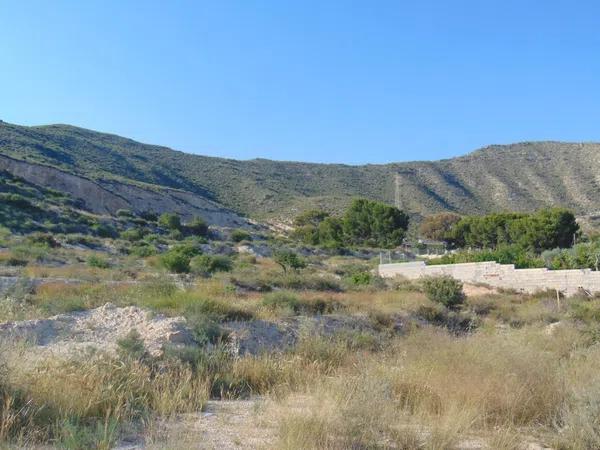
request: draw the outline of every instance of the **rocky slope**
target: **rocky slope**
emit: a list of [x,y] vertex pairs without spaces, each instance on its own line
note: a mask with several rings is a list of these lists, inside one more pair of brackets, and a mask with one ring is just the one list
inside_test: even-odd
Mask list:
[[202,217],[210,224],[229,227],[237,227],[247,225],[247,220],[230,210],[201,195],[161,186],[136,184],[124,182],[119,180],[93,180],[81,175],[75,175],[60,169],[42,164],[15,159],[4,155],[0,155],[0,171],[4,171],[25,180],[30,183],[52,189],[69,194],[71,198],[76,199],[85,210],[98,214],[114,214],[120,209],[126,209],[139,214],[152,211],[157,213],[170,212],[176,212],[185,219],[190,219],[196,216]]

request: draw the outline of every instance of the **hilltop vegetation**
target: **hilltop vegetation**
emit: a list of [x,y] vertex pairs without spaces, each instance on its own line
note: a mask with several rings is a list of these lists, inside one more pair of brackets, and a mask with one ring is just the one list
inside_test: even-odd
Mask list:
[[507,210],[516,211],[529,211],[547,206],[567,206],[579,214],[600,210],[600,187],[595,175],[600,171],[599,145],[591,143],[581,144],[538,142],[489,147],[462,157],[435,162],[396,163],[380,165],[351,166],[339,164],[317,164],[260,160],[240,161],[194,155],[173,151],[167,148],[143,144],[124,138],[65,125],[29,127],[0,123],[0,154],[59,167],[69,172],[92,178],[109,187],[108,180],[115,179],[180,189],[214,201],[250,217],[261,219],[273,217],[290,218],[307,209],[324,209],[332,213],[341,213],[355,196],[390,203],[394,202],[394,175],[399,174],[401,208],[414,217],[444,211],[473,214]]

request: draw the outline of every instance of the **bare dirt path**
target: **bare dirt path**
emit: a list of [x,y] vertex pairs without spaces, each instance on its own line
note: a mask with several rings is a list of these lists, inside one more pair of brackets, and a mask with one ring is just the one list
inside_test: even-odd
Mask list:
[[274,425],[263,413],[265,406],[261,398],[251,400],[235,400],[209,401],[204,412],[180,415],[176,420],[171,420],[156,424],[147,433],[146,442],[130,445],[121,445],[118,450],[136,450],[140,449],[167,450],[199,449],[208,450],[269,449],[275,448],[276,432]]

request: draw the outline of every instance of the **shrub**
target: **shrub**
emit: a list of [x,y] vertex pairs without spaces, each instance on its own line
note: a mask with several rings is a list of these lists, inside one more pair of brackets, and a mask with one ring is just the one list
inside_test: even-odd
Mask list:
[[110,266],[109,262],[105,259],[101,257],[96,255],[91,255],[87,260],[87,262],[88,266],[103,269],[109,268]]
[[207,223],[203,219],[199,217],[195,217],[192,221],[186,224],[186,230],[191,234],[197,236],[207,236],[209,229]]
[[465,296],[462,289],[463,287],[461,282],[449,276],[439,276],[435,277],[425,277],[422,279],[422,283],[425,293],[430,300],[450,308],[455,307],[463,303]]
[[139,241],[143,239],[145,233],[143,232],[145,231],[140,228],[130,228],[130,229],[123,231],[120,236],[122,239],[127,240],[131,242],[134,242]]
[[301,299],[290,292],[280,291],[265,295],[262,301],[262,305],[266,308],[273,311],[282,310],[295,314],[319,315],[331,313],[342,308],[341,304],[335,300],[313,299]]
[[141,213],[140,212],[140,217],[145,220],[149,222],[156,222],[158,219],[158,215],[155,213],[151,211],[145,211]]
[[51,248],[55,248],[60,247],[60,243],[50,234],[46,233],[34,233],[26,237],[25,242],[30,245],[47,247]]
[[226,256],[199,255],[191,259],[190,264],[190,268],[193,273],[200,274],[211,274],[215,272],[229,272],[232,268],[232,262],[230,258]]
[[168,230],[181,230],[181,220],[178,214],[172,213],[163,213],[159,218],[158,222],[159,226]]
[[114,238],[117,236],[117,232],[114,227],[108,224],[102,223],[98,223],[91,227],[93,232],[98,236],[104,238]]
[[356,286],[363,286],[371,284],[372,278],[372,276],[370,272],[359,272],[352,274],[349,278],[350,283]]
[[202,346],[209,344],[215,344],[222,340],[225,336],[225,332],[214,318],[202,313],[188,318],[187,322],[189,327],[193,330],[195,339],[198,344]]
[[38,209],[30,200],[20,194],[16,194],[0,193],[0,202],[10,204],[13,206],[23,210],[33,210]]
[[169,250],[169,251],[162,255],[160,259],[163,266],[168,270],[175,273],[187,273],[190,269],[190,262],[192,258],[200,253],[199,250],[192,246],[186,245],[180,245]]
[[294,252],[292,250],[282,249],[275,252],[273,256],[274,261],[283,268],[284,272],[288,273],[287,272],[288,268],[296,270],[306,267],[306,262]]
[[245,240],[251,240],[251,236],[247,231],[240,229],[235,229],[237,230],[233,230],[230,236],[231,240],[238,243]]
[[183,240],[184,236],[182,232],[180,230],[176,229],[174,229],[168,234],[168,238],[172,240],[180,241]]
[[132,329],[125,337],[117,341],[119,355],[123,358],[140,359],[145,355],[146,351],[143,339],[142,340],[140,333],[136,329]]
[[297,296],[291,293],[287,292],[275,292],[265,296],[263,299],[262,304],[265,307],[272,310],[282,309],[286,309],[294,313],[300,312],[300,301]]
[[116,211],[116,216],[119,217],[128,218],[132,218],[133,216],[133,215],[132,211],[125,209],[120,209]]
[[66,236],[65,241],[69,244],[81,245],[92,248],[96,246],[100,243],[93,237],[81,234],[71,234]]
[[426,260],[428,265],[449,264],[476,262],[495,261],[501,264],[514,264],[516,268],[537,268],[544,267],[544,260],[530,253],[517,245],[507,245],[503,244],[492,250],[488,249],[473,251],[462,251],[444,255],[438,258]]
[[136,256],[142,258],[155,255],[157,253],[156,249],[153,245],[144,243],[137,245],[131,247],[130,252],[131,255]]

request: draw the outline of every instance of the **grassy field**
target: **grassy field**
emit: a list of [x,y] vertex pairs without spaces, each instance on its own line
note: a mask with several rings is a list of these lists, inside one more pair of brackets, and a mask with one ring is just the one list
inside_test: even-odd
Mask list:
[[[200,345],[177,349],[167,347],[161,357],[145,354],[134,334],[120,341],[117,355],[99,351],[91,357],[57,356],[33,362],[31,345],[2,342],[0,356],[0,445],[24,449],[51,446],[76,449],[110,449],[127,436],[136,436],[150,448],[201,448],[202,437],[192,433],[157,432],[160,423],[170,423],[203,410],[209,402],[239,402],[260,399],[265,441],[256,447],[289,449],[331,449],[364,448],[437,449],[470,448],[517,449],[533,443],[557,449],[592,449],[600,447],[600,326],[600,305],[596,299],[574,297],[557,302],[555,294],[526,295],[495,291],[468,297],[458,307],[448,308],[430,300],[420,284],[399,280],[383,280],[370,273],[373,262],[338,256],[311,256],[305,269],[285,272],[269,258],[233,254],[231,270],[210,275],[171,275],[159,263],[159,256],[135,257],[118,252],[63,245],[56,247],[25,245],[22,237],[5,235],[0,270],[22,279],[0,303],[0,322],[42,318],[96,308],[109,302],[119,306],[137,305],[151,313],[185,317]],[[227,323],[281,323],[313,317],[331,317],[368,325],[360,329],[342,326],[325,335],[303,328],[292,346],[279,351],[234,355],[227,349]],[[103,248],[118,248],[120,242],[101,241]],[[47,282],[32,288],[28,280],[46,278]],[[245,448],[242,434],[239,448]]]

